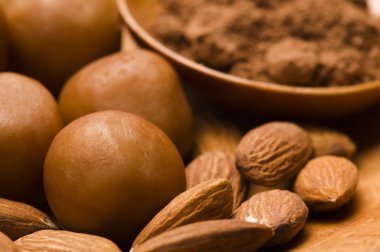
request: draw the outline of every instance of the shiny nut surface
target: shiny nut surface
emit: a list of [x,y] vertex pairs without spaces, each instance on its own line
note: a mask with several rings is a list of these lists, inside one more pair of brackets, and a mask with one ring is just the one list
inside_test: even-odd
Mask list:
[[188,154],[193,143],[193,116],[190,107],[182,89],[179,78],[172,66],[160,56],[146,50],[137,50],[129,52],[120,52],[100,59],[84,67],[71,78],[65,85],[60,95],[60,109],[66,123],[86,114],[109,109],[124,111],[138,115],[151,122],[157,126],[169,136],[183,155]]
[[137,116],[128,113],[116,111],[104,111],[85,116],[73,122],[64,128],[53,141],[46,158],[44,173],[44,183],[48,202],[58,220],[67,228],[71,230],[96,234],[110,238],[115,242],[130,243],[149,220],[173,198],[185,190],[185,179],[184,166],[179,153],[172,142],[164,133],[151,123]]

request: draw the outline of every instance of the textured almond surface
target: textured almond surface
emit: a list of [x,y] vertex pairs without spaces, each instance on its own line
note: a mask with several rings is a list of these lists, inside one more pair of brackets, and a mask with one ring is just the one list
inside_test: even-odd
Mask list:
[[380,208],[378,207],[369,212],[364,216],[358,218],[350,224],[336,230],[324,238],[317,241],[312,245],[304,248],[291,250],[293,251],[312,252],[326,251],[331,252],[356,252],[360,251],[367,252],[380,252]]
[[242,202],[246,195],[248,188],[248,181],[243,179],[236,167],[235,162],[235,157],[233,153],[228,152],[216,151],[211,151],[213,152],[208,152],[198,157],[191,162],[186,168],[187,188],[190,188],[210,179],[223,178],[229,179],[231,183],[233,191],[233,195],[234,199],[233,209],[237,208]]
[[288,242],[303,228],[308,216],[308,208],[302,200],[297,194],[284,190],[272,190],[264,192],[255,195],[241,205],[234,213],[234,218],[235,218],[249,222],[261,224],[269,227],[274,230],[274,237],[269,241],[268,245],[281,244]]
[[357,148],[354,142],[346,135],[342,133],[332,130],[324,128],[318,128],[314,127],[312,128],[308,128],[307,130],[310,136],[314,149],[314,156],[316,157],[326,155],[333,155],[345,157],[351,159],[355,155]]
[[249,223],[237,220],[215,220],[211,221],[207,221],[191,224],[174,229],[149,240],[140,246],[136,247],[132,252],[179,252],[249,252],[253,252],[267,242],[272,237],[272,230],[265,226],[253,223]]
[[236,163],[241,173],[248,179],[255,183],[267,186],[272,186],[280,184],[286,180],[296,175],[305,164],[311,155],[313,150],[310,138],[307,132],[295,124],[286,122],[272,122],[263,125],[252,130],[243,137],[238,146],[236,152]]
[[34,233],[23,237],[15,241],[15,243],[20,249],[20,251],[28,252],[29,251],[60,252],[121,252],[121,250],[111,241],[105,238],[97,236],[66,231],[43,230]]
[[0,251],[3,252],[14,252],[18,251],[12,240],[4,234],[0,232]]
[[26,204],[21,203],[0,198],[0,231],[7,235],[9,237],[14,240],[25,235],[32,233],[36,231],[47,229],[59,229],[51,220],[47,215],[33,207]]
[[296,179],[294,190],[306,203],[312,210],[327,211],[337,209],[350,200],[354,193],[358,182],[358,171],[356,165],[347,159],[342,157],[330,156],[322,156],[309,161],[305,168],[300,172]]
[[133,244],[133,246],[139,245],[148,239],[161,233],[175,228],[184,225],[196,222],[208,220],[228,218],[232,215],[232,208],[233,200],[231,184],[228,179],[217,179],[204,182],[186,191],[175,198],[149,222],[136,238]]

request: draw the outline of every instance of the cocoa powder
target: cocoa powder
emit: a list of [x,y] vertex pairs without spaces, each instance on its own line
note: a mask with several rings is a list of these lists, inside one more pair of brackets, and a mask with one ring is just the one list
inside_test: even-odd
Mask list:
[[254,80],[301,86],[338,86],[349,85],[380,79],[380,21],[372,18],[368,15],[364,0],[203,0],[161,0],[163,7],[155,21],[148,26],[148,30],[164,44],[188,58],[217,70],[241,77]]

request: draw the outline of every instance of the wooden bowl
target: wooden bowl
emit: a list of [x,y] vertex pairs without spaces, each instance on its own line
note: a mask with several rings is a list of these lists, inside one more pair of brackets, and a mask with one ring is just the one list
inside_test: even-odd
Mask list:
[[117,0],[120,12],[124,20],[139,42],[162,55],[166,58],[177,68],[184,80],[211,99],[225,106],[236,108],[256,114],[272,115],[290,117],[317,118],[324,118],[339,117],[359,111],[372,105],[380,100],[380,80],[351,86],[339,87],[296,87],[248,80],[223,73],[204,66],[188,59],[173,51],[161,43],[147,32],[144,28],[150,21],[154,19],[161,5],[160,0]]

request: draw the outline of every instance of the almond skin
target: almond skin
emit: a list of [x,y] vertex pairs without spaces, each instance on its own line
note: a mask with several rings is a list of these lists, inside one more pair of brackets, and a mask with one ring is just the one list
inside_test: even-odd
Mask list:
[[232,208],[233,200],[231,184],[228,179],[217,179],[206,181],[186,191],[175,198],[149,222],[136,238],[132,246],[134,247],[159,234],[177,227],[196,222],[208,220],[228,218],[232,216]]
[[26,235],[40,230],[49,229],[59,229],[48,216],[42,212],[35,208],[26,204],[8,200],[0,198],[0,231],[7,235],[9,237],[14,240]]
[[237,220],[211,220],[187,225],[171,230],[149,240],[140,246],[136,247],[132,252],[175,252],[179,251],[184,252],[229,252],[233,251],[246,252],[251,252],[256,250],[268,241],[271,237],[273,233],[271,229],[259,224],[245,222]]
[[326,155],[333,155],[338,156],[345,157],[349,159],[353,158],[356,153],[357,148],[354,142],[350,138],[350,137],[344,134],[330,129],[324,128],[311,127],[306,129],[307,130],[311,139],[314,149],[314,157]]
[[243,137],[238,146],[236,152],[236,163],[238,168],[244,177],[257,184],[268,186],[273,186],[278,185],[296,175],[305,164],[311,155],[313,150],[310,138],[306,131],[295,124],[287,122],[272,122],[263,125],[252,130]]
[[356,165],[346,158],[333,156],[322,156],[310,160],[305,167],[299,174],[296,179],[294,187],[294,191],[304,200],[311,210],[320,211],[327,211],[336,210],[349,201],[352,197],[355,191],[358,181],[358,171]]
[[187,188],[190,188],[210,179],[225,178],[230,180],[232,186],[234,202],[233,209],[236,209],[242,202],[245,198],[248,190],[248,180],[243,179],[241,175],[237,169],[235,163],[235,157],[233,153],[218,151],[211,151],[203,154],[192,161],[186,168]]
[[54,252],[105,252],[103,251],[112,252],[121,252],[121,250],[111,241],[105,238],[97,236],[79,233],[64,231],[43,230],[34,233],[23,237],[15,241],[15,243],[19,248],[21,252],[35,251]]
[[3,252],[17,252],[18,250],[12,240],[4,234],[0,232],[0,251]]
[[283,244],[291,240],[303,227],[307,219],[309,211],[307,207],[300,197],[296,194],[286,190],[278,190],[274,190],[258,193],[242,204],[234,213],[234,218],[267,226],[273,229],[274,235],[267,245]]

